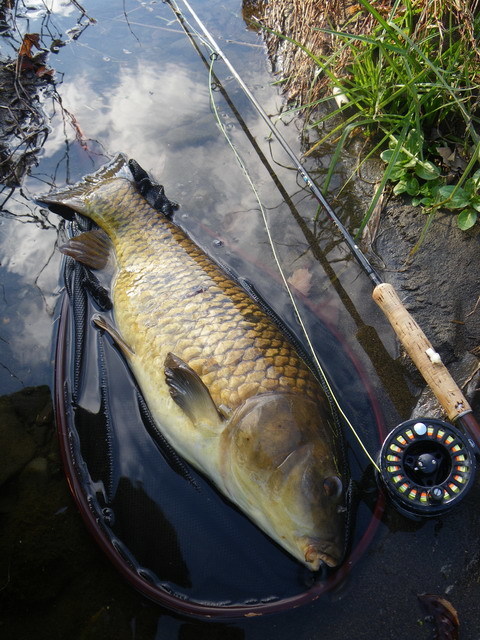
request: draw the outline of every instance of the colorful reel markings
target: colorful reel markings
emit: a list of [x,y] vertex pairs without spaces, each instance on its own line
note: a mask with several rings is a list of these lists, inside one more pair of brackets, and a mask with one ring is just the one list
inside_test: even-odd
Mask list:
[[379,461],[381,478],[390,496],[401,510],[409,515],[434,516],[449,509],[461,499],[471,486],[475,475],[475,460],[473,447],[464,434],[452,425],[439,420],[423,419],[403,422],[391,432],[383,444]]

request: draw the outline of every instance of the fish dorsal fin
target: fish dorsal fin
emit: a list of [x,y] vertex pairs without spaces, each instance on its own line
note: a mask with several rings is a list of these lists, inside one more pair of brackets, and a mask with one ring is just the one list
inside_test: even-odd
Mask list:
[[107,234],[100,229],[97,229],[85,232],[71,238],[63,245],[59,248],[62,253],[71,257],[77,261],[93,269],[100,269],[105,268],[109,260],[112,244]]
[[206,386],[198,374],[182,359],[169,352],[165,360],[165,377],[171,396],[176,403],[187,415],[195,426],[202,428],[213,428],[218,431],[224,428],[223,420]]

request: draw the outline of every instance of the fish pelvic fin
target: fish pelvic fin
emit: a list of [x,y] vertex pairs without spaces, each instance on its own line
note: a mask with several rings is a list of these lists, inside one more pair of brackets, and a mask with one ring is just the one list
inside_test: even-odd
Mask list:
[[132,348],[128,345],[119,333],[105,318],[99,314],[93,314],[92,319],[93,323],[100,329],[108,333],[116,345],[128,361],[135,353]]
[[171,396],[176,403],[187,415],[197,428],[206,428],[216,430],[223,430],[224,424],[223,417],[219,412],[206,386],[198,374],[182,359],[169,352],[165,360],[165,377]]
[[89,217],[87,199],[88,195],[104,182],[117,177],[125,177],[131,179],[131,174],[128,168],[128,160],[125,154],[118,153],[112,161],[103,166],[94,173],[86,176],[79,182],[65,188],[35,197],[36,202],[42,205],[47,205],[51,211],[58,214],[67,219],[73,219],[73,212]]
[[91,231],[85,232],[71,238],[63,245],[58,248],[62,253],[71,257],[75,260],[93,269],[102,269],[106,267],[109,260],[112,244],[107,234],[99,228]]

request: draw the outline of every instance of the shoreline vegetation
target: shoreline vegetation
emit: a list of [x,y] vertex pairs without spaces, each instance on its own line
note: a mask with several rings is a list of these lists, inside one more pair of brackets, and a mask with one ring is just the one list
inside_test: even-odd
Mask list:
[[385,192],[409,196],[412,204],[421,208],[426,215],[424,233],[439,210],[456,215],[456,224],[461,230],[477,229],[480,209],[480,23],[479,0],[410,0],[406,2],[386,0],[334,0],[326,3],[315,0],[287,0],[278,3],[250,2],[244,9],[247,21],[263,31],[273,71],[282,75],[281,83],[291,111],[302,111],[306,129],[316,131],[318,139],[307,149],[305,155],[314,155],[325,142],[334,147],[332,163],[321,188],[326,190],[342,151],[355,137],[362,136],[364,150],[353,172],[358,172],[369,158],[379,155],[383,163],[383,174],[357,232],[361,234]]

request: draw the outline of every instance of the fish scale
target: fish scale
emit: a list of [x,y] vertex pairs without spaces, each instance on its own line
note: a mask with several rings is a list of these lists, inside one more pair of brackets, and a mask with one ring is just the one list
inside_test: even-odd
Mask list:
[[233,409],[252,394],[278,390],[302,392],[315,399],[319,398],[319,383],[268,315],[257,306],[240,286],[231,281],[190,239],[185,233],[151,207],[128,179],[118,178],[107,205],[105,196],[91,206],[91,216],[112,238],[117,259],[117,271],[113,296],[116,323],[124,339],[145,367],[151,367],[152,354],[156,355],[155,366],[159,368],[155,377],[163,375],[160,359],[170,351],[184,360],[206,383],[214,401]]

